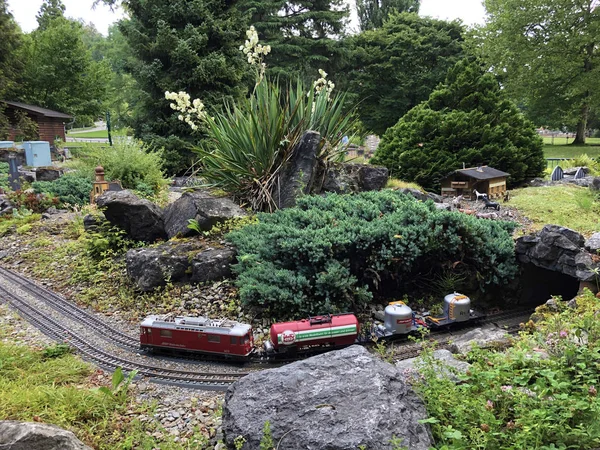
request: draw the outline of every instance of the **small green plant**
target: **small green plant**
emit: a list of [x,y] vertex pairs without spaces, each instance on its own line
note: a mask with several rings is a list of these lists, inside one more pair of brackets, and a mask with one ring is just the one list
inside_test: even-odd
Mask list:
[[234,444],[235,450],[241,450],[246,442],[247,442],[245,438],[242,436],[237,436],[234,440]]
[[51,182],[45,181],[37,181],[32,183],[32,187],[37,194],[50,194],[57,197],[61,204],[80,205],[84,205],[89,203],[90,199],[90,195],[92,188],[92,183],[89,178],[76,175],[65,175]]
[[35,213],[41,213],[47,210],[49,207],[58,205],[59,201],[56,197],[51,194],[41,193],[36,194],[35,192],[19,190],[8,193],[9,200],[18,208],[24,207]]
[[270,425],[270,423],[267,419],[263,427],[263,435],[261,439],[260,446],[260,450],[275,450],[274,443],[272,437]]
[[65,343],[55,344],[47,347],[43,350],[44,358],[48,359],[60,357],[64,355],[72,352],[71,346]]
[[137,374],[136,370],[132,371],[126,376],[125,376],[121,367],[117,367],[117,368],[113,374],[111,382],[111,388],[104,386],[100,387],[99,391],[105,394],[105,395],[113,397],[117,399],[121,402],[125,401],[127,395],[127,391],[130,384]]
[[409,447],[402,445],[403,441],[403,439],[395,436],[394,435],[390,441],[391,447],[392,445],[392,450],[409,450]]

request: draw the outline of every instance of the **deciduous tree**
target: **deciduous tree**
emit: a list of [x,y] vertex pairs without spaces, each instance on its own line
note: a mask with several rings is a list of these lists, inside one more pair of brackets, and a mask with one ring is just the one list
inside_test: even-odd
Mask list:
[[454,170],[462,168],[464,163],[467,167],[488,165],[510,174],[509,182],[513,185],[527,178],[541,175],[546,166],[542,148],[542,139],[538,136],[532,123],[527,120],[512,101],[508,100],[493,74],[485,72],[479,62],[464,59],[450,70],[445,83],[432,92],[428,100],[412,109],[384,134],[372,163],[386,165],[393,175],[404,180],[416,182],[428,189],[439,190],[441,179]]
[[529,114],[541,125],[570,125],[577,130],[575,144],[585,144],[585,132],[590,111],[600,108],[600,90],[597,83],[600,78],[600,50],[599,46],[600,26],[600,3],[596,0],[484,0],[488,16],[487,23],[482,33],[484,54],[497,73],[503,75],[503,83],[515,98],[523,102]]
[[57,18],[64,18],[65,6],[61,0],[44,0],[36,17],[38,24],[38,29],[42,30],[46,29],[51,21]]

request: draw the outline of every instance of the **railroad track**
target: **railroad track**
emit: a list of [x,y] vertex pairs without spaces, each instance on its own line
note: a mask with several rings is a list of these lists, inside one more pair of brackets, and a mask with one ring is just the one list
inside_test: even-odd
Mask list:
[[209,390],[224,390],[231,384],[249,373],[211,372],[200,372],[170,369],[134,361],[110,354],[53,319],[41,313],[11,292],[0,286],[0,297],[6,301],[27,320],[52,339],[65,342],[77,350],[83,357],[108,370],[114,370],[119,366],[126,372],[137,371],[138,376],[151,377],[154,381],[188,387]]
[[0,276],[9,280],[20,289],[29,293],[62,314],[70,317],[74,320],[91,329],[97,331],[99,335],[127,349],[135,351],[139,351],[139,336],[134,337],[124,333],[117,329],[109,325],[94,315],[76,306],[67,300],[53,292],[16,273],[0,267]]

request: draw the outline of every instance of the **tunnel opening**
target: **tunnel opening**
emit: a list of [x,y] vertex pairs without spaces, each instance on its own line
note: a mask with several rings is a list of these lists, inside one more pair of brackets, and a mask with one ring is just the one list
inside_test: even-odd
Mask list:
[[576,296],[579,290],[580,284],[580,280],[576,278],[560,272],[556,272],[541,268],[530,263],[522,266],[521,285],[521,303],[526,304],[538,305],[544,303],[553,296],[561,296],[563,300],[569,300]]

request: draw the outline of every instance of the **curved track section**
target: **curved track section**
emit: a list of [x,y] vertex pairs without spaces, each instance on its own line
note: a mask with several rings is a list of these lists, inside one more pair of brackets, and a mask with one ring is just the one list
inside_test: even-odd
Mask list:
[[59,323],[55,320],[39,312],[19,297],[0,286],[0,298],[4,299],[26,319],[45,334],[53,339],[66,342],[81,353],[83,357],[108,370],[114,370],[120,366],[125,372],[137,371],[139,376],[151,377],[154,381],[188,387],[222,391],[248,373],[238,373],[200,372],[170,369],[133,361],[110,354]]

